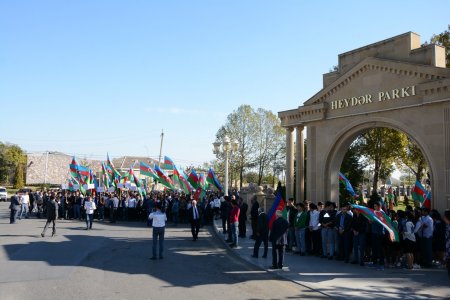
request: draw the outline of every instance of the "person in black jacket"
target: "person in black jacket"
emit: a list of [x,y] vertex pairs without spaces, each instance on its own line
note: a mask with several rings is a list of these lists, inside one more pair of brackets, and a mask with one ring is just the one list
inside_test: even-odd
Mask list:
[[239,237],[241,238],[245,238],[246,236],[246,224],[247,218],[248,204],[244,202],[242,198],[239,198],[239,205],[240,209],[239,220]]
[[267,258],[268,246],[268,232],[269,234],[268,218],[267,214],[264,212],[264,208],[260,207],[258,210],[259,214],[257,220],[257,224],[254,235],[256,240],[254,246],[253,253],[252,257],[257,258],[259,253],[259,248],[262,242],[264,243],[264,247],[263,258]]
[[295,206],[293,197],[288,199],[287,208],[287,214],[288,212],[287,220],[289,225],[288,234],[288,243],[286,249],[286,251],[292,251],[293,246],[296,244],[295,235],[295,228],[294,226],[296,217],[298,212]]
[[339,256],[338,260],[343,260],[347,263],[349,262],[350,252],[351,230],[352,221],[352,217],[347,210],[347,206],[341,206],[341,212],[336,216],[336,220],[335,225],[338,231],[339,251]]
[[19,201],[19,196],[17,192],[16,194],[11,197],[10,202],[10,207],[9,205],[10,211],[10,224],[12,224],[16,223],[17,218],[20,211],[20,207],[21,205]]
[[53,227],[52,236],[54,236],[56,232],[55,220],[58,218],[58,204],[55,200],[55,196],[53,193],[50,197],[50,201],[47,204],[46,217],[47,215],[47,221],[42,233],[40,234],[43,238],[47,229],[51,222],[53,223]]
[[198,238],[198,234],[200,227],[201,211],[199,207],[197,206],[197,202],[198,201],[194,200],[192,202],[192,206],[189,208],[188,213],[188,217],[191,224],[191,230],[193,238],[193,241],[196,241]]
[[289,226],[288,221],[283,218],[281,210],[277,210],[276,215],[277,219],[273,222],[271,231],[270,232],[269,239],[272,244],[272,269],[283,269],[284,251],[284,247],[287,243],[287,233]]
[[352,226],[353,236],[353,259],[352,264],[360,264],[360,266],[364,266],[365,243],[366,239],[366,234],[368,230],[368,222],[367,218],[362,215],[359,210],[354,209],[353,212]]
[[252,205],[250,214],[251,218],[252,234],[250,238],[256,240],[257,226],[258,222],[259,210],[259,204],[257,200],[256,196],[254,196],[251,201]]

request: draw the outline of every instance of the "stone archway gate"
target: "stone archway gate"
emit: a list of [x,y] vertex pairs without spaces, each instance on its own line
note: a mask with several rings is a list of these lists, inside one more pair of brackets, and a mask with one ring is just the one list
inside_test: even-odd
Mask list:
[[323,79],[324,88],[298,108],[278,113],[282,125],[286,130],[287,155],[286,160],[286,183],[287,197],[292,197],[294,189],[294,154],[297,162],[296,169],[297,179],[296,184],[297,201],[303,201],[304,179],[304,127],[307,131],[307,199],[313,202],[330,200],[338,202],[338,172],[345,153],[353,140],[362,132],[373,127],[389,127],[403,131],[416,141],[428,161],[431,171],[433,207],[441,211],[450,207],[450,69],[445,68],[445,48],[435,45],[420,46],[420,35],[410,32],[339,55],[338,71],[324,74]]

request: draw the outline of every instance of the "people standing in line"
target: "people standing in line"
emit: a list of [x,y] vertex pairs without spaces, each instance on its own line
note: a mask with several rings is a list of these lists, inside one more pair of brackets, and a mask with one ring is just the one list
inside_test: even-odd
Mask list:
[[248,204],[244,202],[242,198],[239,198],[239,207],[240,211],[239,218],[239,238],[245,238],[246,236],[246,224],[247,218]]
[[74,219],[78,219],[81,220],[81,210],[82,196],[81,196],[79,191],[77,191],[75,197],[75,201],[73,206],[74,208]]
[[55,195],[53,194],[51,195],[50,196],[50,201],[47,203],[46,208],[46,214],[47,220],[42,233],[40,234],[43,238],[47,229],[51,222],[53,225],[52,235],[53,237],[56,233],[56,220],[58,217],[58,203],[56,202]]
[[84,202],[84,208],[86,212],[86,230],[92,229],[93,220],[93,216],[94,212],[96,209],[96,204],[92,201],[92,197],[88,195],[87,199],[88,200]]
[[[384,252],[383,254],[385,230],[383,226],[379,222],[375,222],[369,221],[371,224],[371,238],[372,254],[373,266],[380,270],[384,270]],[[374,204],[374,208],[375,214],[381,211],[381,202],[377,201]]]
[[286,209],[287,209],[287,220],[289,225],[288,234],[288,243],[286,248],[286,252],[290,252],[296,244],[295,235],[295,220],[298,212],[295,206],[293,198],[289,198],[288,201]]
[[422,262],[422,266],[429,269],[432,265],[432,252],[433,226],[433,219],[429,215],[430,209],[423,207],[421,210],[421,216],[416,224],[415,229],[415,233],[418,233],[420,238],[419,241],[421,253]]
[[200,227],[200,210],[197,205],[197,201],[193,199],[192,204],[188,211],[189,220],[191,225],[191,231],[193,239],[193,241],[197,241]]
[[116,194],[114,194],[112,199],[110,201],[110,223],[116,223],[117,217],[117,213],[119,205],[119,200]]
[[10,224],[12,224],[16,223],[17,218],[20,211],[21,206],[18,192],[16,192],[16,194],[11,197],[10,204],[9,209],[10,207]]
[[153,260],[157,259],[157,247],[159,243],[159,259],[163,259],[164,242],[165,224],[167,220],[167,217],[165,213],[161,211],[162,207],[161,203],[159,201],[155,206],[155,211],[150,213],[148,219],[152,221],[153,232],[152,233],[152,255],[151,259]]
[[405,225],[403,229],[403,253],[405,253],[406,259],[406,264],[408,269],[413,269],[414,265],[414,250],[416,247],[416,236],[414,233],[415,226],[413,222],[414,222],[414,216],[412,212],[408,211],[406,213],[406,221]]
[[446,265],[449,278],[450,276],[450,209],[447,209],[444,214],[444,220],[446,224],[445,236],[446,250]]
[[229,220],[230,218],[231,239],[232,240],[230,246],[230,247],[234,248],[238,246],[238,240],[239,232],[238,234],[239,226],[239,221],[240,209],[235,199],[234,198],[231,202],[232,208],[231,210]]
[[320,255],[320,240],[321,236],[319,218],[319,212],[316,204],[312,203],[310,203],[309,208],[310,208],[309,213],[309,228],[312,244],[312,249],[311,254],[316,256]]
[[251,201],[251,208],[250,215],[251,219],[252,235],[251,234],[250,238],[256,240],[257,227],[258,223],[258,218],[260,213],[259,208],[259,203],[257,200],[256,196],[253,196],[252,200]]
[[296,240],[297,247],[296,248],[296,254],[301,254],[299,255],[304,256],[306,253],[306,247],[305,232],[307,227],[309,223],[309,218],[308,220],[309,215],[305,208],[305,205],[302,203],[297,203],[296,207],[298,212],[297,213],[294,224]]
[[319,217],[319,221],[321,225],[322,249],[322,258],[327,258],[332,261],[335,253],[335,242],[336,244],[335,236],[336,238],[335,220],[336,216],[335,203],[328,200],[325,204],[325,208],[320,213]]
[[276,210],[276,220],[272,224],[272,228],[270,232],[269,239],[272,244],[272,265],[271,269],[283,269],[284,253],[284,247],[287,243],[287,233],[289,226],[288,221],[283,218],[281,210]]
[[345,264],[349,262],[351,246],[351,233],[352,217],[347,211],[347,206],[343,205],[341,208],[341,212],[336,216],[335,226],[338,233],[339,253],[338,260],[344,260]]
[[258,211],[259,215],[258,215],[256,228],[254,232],[255,243],[254,246],[253,253],[252,257],[257,258],[258,258],[259,254],[259,250],[261,243],[264,243],[264,249],[263,253],[262,258],[266,258],[267,257],[268,247],[268,238],[269,232],[268,217],[266,213],[264,212],[264,208],[259,206]]
[[229,231],[229,227],[226,225],[229,225],[229,215],[227,215],[227,213],[228,207],[227,202],[223,196],[220,199],[221,203],[220,208],[220,215],[222,222],[222,227],[224,236]]

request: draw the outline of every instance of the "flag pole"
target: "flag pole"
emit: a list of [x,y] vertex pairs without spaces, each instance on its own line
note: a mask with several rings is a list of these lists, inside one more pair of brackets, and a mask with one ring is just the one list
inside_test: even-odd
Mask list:
[[161,134],[160,138],[161,136],[160,151],[159,156],[158,167],[160,167],[162,154],[163,140],[164,135],[163,128]]

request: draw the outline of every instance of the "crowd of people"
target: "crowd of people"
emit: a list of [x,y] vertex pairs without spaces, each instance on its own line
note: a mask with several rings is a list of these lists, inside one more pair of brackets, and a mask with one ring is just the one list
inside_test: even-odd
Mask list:
[[[368,206],[376,210],[384,209],[390,216],[394,227],[400,235],[400,242],[390,242],[387,231],[380,223],[370,221],[350,204],[341,206],[338,210],[336,203],[330,201],[314,203],[309,202],[295,203],[293,198],[287,200],[285,213],[278,210],[271,229],[269,217],[254,197],[249,207],[237,192],[229,196],[223,196],[219,193],[209,192],[199,201],[194,200],[192,195],[174,191],[153,191],[143,196],[136,192],[128,191],[117,193],[102,193],[84,196],[78,191],[64,191],[39,191],[14,195],[11,200],[11,222],[32,216],[39,218],[47,217],[47,224],[54,218],[70,220],[86,220],[86,230],[92,229],[93,220],[114,222],[121,221],[136,221],[147,222],[147,226],[151,226],[155,216],[149,217],[152,212],[160,211],[173,226],[190,223],[193,241],[197,240],[200,227],[211,224],[214,218],[222,221],[223,233],[231,247],[238,247],[240,238],[246,238],[247,217],[249,216],[252,232],[251,238],[255,240],[252,256],[258,258],[260,245],[264,244],[262,257],[267,257],[269,241],[272,245],[273,268],[282,268],[284,252],[291,252],[299,256],[311,255],[330,260],[338,260],[348,263],[372,267],[382,270],[386,267],[403,267],[408,269],[437,267],[442,269],[447,265],[450,274],[450,210],[445,211],[444,217],[436,210],[407,206],[405,210],[387,210],[377,199],[369,201]],[[160,217],[158,223],[162,224]]]

